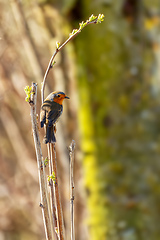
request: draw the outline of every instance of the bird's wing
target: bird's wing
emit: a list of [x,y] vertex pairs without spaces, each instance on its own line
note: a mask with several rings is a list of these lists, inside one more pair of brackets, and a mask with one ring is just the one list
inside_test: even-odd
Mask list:
[[49,127],[53,125],[57,121],[61,114],[63,109],[62,105],[59,105],[56,109],[52,109],[51,112],[50,110],[47,116],[48,121],[49,123]]
[[46,111],[45,110],[41,110],[40,114],[40,118],[41,128],[43,128],[44,124],[46,121]]
[[41,129],[43,127],[46,122],[47,111],[48,112],[49,112],[51,101],[47,100],[46,99],[41,107],[40,116]]

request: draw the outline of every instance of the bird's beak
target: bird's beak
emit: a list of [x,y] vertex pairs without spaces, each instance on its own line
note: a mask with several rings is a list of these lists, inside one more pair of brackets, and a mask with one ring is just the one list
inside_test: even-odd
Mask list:
[[71,99],[67,96],[65,96],[66,99]]

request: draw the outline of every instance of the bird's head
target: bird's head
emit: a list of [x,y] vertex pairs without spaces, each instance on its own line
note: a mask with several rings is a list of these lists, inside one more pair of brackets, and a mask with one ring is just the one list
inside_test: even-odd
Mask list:
[[61,106],[62,104],[64,99],[69,99],[68,95],[67,97],[66,94],[64,92],[56,91],[54,92],[52,92],[47,98],[55,102],[60,104]]

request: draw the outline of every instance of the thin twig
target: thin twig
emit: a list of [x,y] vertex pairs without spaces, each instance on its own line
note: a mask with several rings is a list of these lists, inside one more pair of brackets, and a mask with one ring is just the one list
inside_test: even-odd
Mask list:
[[33,83],[32,82],[32,87],[30,103],[31,109],[31,118],[33,135],[36,153],[37,159],[38,170],[39,176],[40,192],[41,200],[41,204],[43,219],[45,229],[46,239],[50,240],[54,239],[52,237],[53,235],[51,221],[49,208],[48,201],[48,194],[47,190],[45,173],[43,159],[42,154],[41,145],[39,137],[39,133],[37,123],[36,109],[37,91],[37,84]]
[[98,17],[95,17],[97,18],[92,21],[87,20],[86,23],[82,29],[81,27],[74,32],[76,33],[71,34],[67,40],[62,44],[58,47],[56,49],[50,60],[46,71],[43,79],[41,91],[41,99],[43,105],[44,99],[44,91],[46,80],[47,77],[50,70],[53,66],[53,62],[55,57],[60,50],[62,50],[63,47],[69,42],[77,35],[81,32],[83,28],[90,24],[96,24],[98,20]]
[[70,167],[70,207],[71,223],[71,240],[75,240],[75,236],[74,223],[74,198],[75,200],[74,193],[74,177],[73,173],[74,169],[74,154],[75,146],[75,142],[73,139],[69,147],[69,151]]
[[56,202],[57,218],[58,228],[59,240],[64,240],[64,231],[63,222],[62,209],[61,205],[59,189],[58,180],[57,163],[56,157],[55,144],[56,143],[52,144],[51,145],[51,155],[53,167],[53,171],[55,175],[54,185],[55,195]]
[[[51,211],[53,223],[54,233],[54,240],[58,240],[57,231],[57,222],[56,211],[55,202],[54,191],[53,182],[51,178],[49,179],[50,193],[50,197]],[[50,143],[47,144],[48,150],[49,166],[49,175],[52,176],[53,172],[52,162],[51,145]]]

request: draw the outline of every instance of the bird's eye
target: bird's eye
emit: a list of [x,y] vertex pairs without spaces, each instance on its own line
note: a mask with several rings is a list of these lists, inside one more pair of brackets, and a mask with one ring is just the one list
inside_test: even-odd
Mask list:
[[59,98],[60,96],[58,93],[57,97]]

